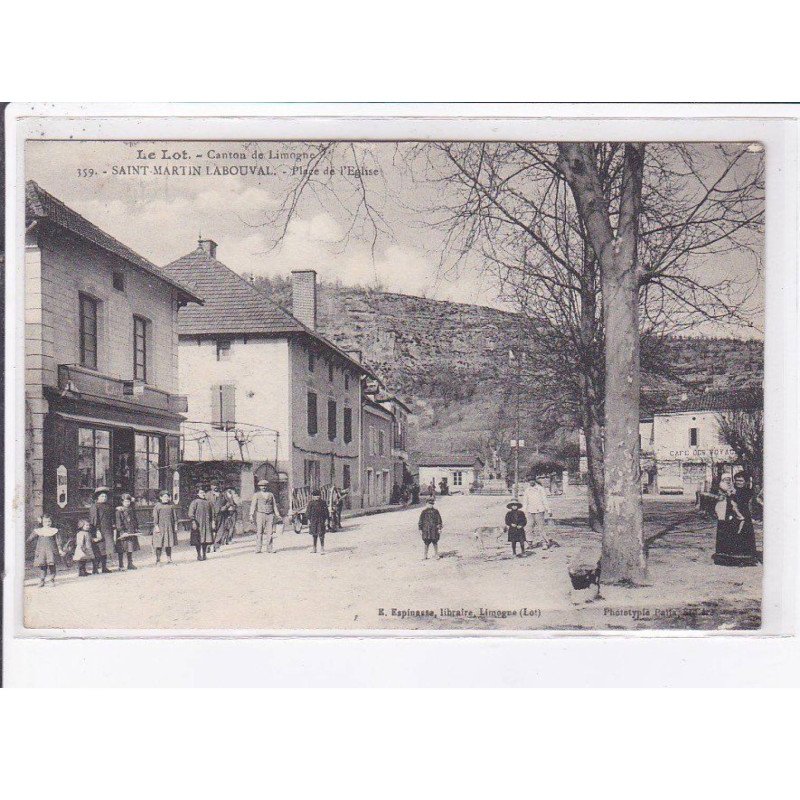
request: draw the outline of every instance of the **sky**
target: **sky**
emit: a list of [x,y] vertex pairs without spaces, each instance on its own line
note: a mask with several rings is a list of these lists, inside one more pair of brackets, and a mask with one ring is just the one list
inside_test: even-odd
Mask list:
[[[347,230],[351,218],[347,210],[357,200],[360,184],[350,176],[330,178],[339,196],[308,194],[291,222],[281,243],[275,248],[276,228],[269,220],[288,190],[303,176],[291,171],[306,168],[309,150],[302,145],[271,142],[201,142],[33,141],[26,144],[26,176],[107,232],[158,265],[163,265],[195,249],[199,236],[217,241],[217,258],[235,271],[268,276],[288,274],[289,270],[315,268],[320,280],[381,287],[386,290],[438,299],[509,308],[500,298],[497,284],[474,257],[456,270],[443,271],[440,265],[441,252],[447,247],[443,233],[427,224],[441,188],[412,175],[392,143],[359,143],[341,149],[334,165],[337,170],[358,167],[379,171],[363,178],[381,220],[382,234],[373,247],[369,230]],[[750,269],[731,258],[712,266],[715,270]],[[220,174],[229,167],[252,168],[251,174]]]

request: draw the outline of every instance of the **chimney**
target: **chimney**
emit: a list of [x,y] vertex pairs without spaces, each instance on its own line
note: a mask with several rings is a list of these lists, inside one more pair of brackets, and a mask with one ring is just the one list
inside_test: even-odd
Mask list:
[[316,290],[316,272],[312,270],[292,270],[292,313],[295,318],[312,330],[316,330],[317,301]]
[[216,257],[217,243],[211,239],[202,239],[202,238],[198,240],[198,247],[213,259],[217,258]]

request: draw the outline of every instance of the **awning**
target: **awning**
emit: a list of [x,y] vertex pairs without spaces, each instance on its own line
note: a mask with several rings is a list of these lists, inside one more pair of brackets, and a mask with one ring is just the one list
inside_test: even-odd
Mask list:
[[131,429],[147,433],[157,433],[178,436],[180,432],[170,428],[150,426],[113,421],[108,419],[67,413],[63,412],[54,412],[61,418],[79,422],[107,427]]

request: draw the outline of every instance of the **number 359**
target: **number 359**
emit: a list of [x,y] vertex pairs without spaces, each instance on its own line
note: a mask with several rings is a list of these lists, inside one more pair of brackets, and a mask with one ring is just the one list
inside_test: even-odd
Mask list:
[[96,174],[94,168],[79,168],[77,171],[78,177],[89,178],[87,177],[92,177]]

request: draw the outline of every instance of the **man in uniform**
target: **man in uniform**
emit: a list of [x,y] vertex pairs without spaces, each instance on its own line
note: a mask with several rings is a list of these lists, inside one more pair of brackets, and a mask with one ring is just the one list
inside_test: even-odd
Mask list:
[[273,552],[274,519],[276,515],[280,515],[275,497],[269,490],[267,480],[261,480],[258,484],[258,490],[253,496],[250,509],[250,521],[255,524],[256,532],[256,553],[262,553],[264,538],[267,537],[267,552]]

